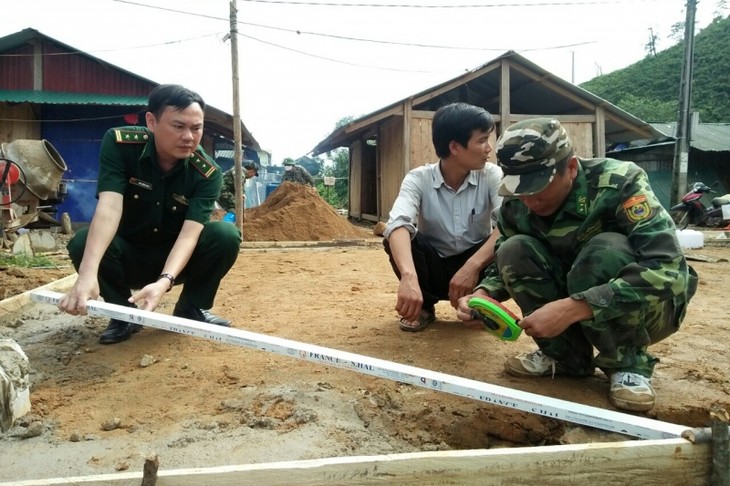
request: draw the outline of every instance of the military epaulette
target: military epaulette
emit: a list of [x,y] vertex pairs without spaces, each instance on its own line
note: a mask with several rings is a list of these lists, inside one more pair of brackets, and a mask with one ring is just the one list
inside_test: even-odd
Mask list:
[[195,167],[205,178],[209,178],[217,169],[215,165],[202,153],[197,149],[188,159],[189,163]]
[[116,143],[133,144],[140,144],[145,143],[149,140],[150,136],[146,130],[122,129],[114,129]]

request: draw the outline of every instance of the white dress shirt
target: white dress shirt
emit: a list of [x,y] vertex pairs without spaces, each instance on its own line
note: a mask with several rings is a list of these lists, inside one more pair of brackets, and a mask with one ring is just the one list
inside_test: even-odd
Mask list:
[[472,170],[459,189],[454,190],[445,184],[439,162],[418,167],[408,172],[402,183],[399,194],[391,210],[384,235],[387,239],[395,229],[405,226],[413,239],[418,231],[431,244],[441,257],[448,257],[459,254],[485,240],[490,235],[494,223],[493,218],[502,202],[502,197],[498,196],[498,189],[502,176],[502,170],[495,164],[488,161],[482,170]]

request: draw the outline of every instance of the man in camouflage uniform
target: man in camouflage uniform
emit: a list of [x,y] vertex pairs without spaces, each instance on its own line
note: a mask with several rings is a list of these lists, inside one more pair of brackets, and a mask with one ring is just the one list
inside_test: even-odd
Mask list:
[[[235,168],[232,168],[223,173],[223,180],[220,195],[217,201],[221,208],[227,211],[235,211]],[[246,180],[257,176],[258,174],[256,165],[253,163],[245,163],[243,166],[241,188],[245,187]],[[242,197],[245,202],[246,197],[245,192]]]
[[288,181],[298,183],[314,186],[314,181],[310,173],[305,168],[288,159],[283,162],[285,172],[282,177],[282,182]]
[[[86,315],[87,300],[101,296],[109,303],[153,311],[165,294],[177,283],[184,284],[172,315],[211,324],[229,326],[230,322],[209,312],[220,282],[238,257],[241,235],[236,226],[223,222],[211,222],[210,217],[221,188],[221,171],[199,144],[203,134],[205,103],[198,94],[178,85],[160,85],[150,92],[145,127],[135,126],[112,128],[102,137],[97,194],[98,201],[90,226],[77,231],[68,244],[69,255],[79,275],[71,290],[59,300],[58,308],[73,315]],[[100,344],[112,344],[129,339],[141,326],[112,318],[100,338]]]
[[[505,364],[506,372],[516,376],[546,376],[561,373],[577,376],[589,376],[597,366],[610,378],[609,400],[617,408],[644,412],[654,406],[655,396],[650,380],[658,359],[647,352],[647,347],[677,332],[697,284],[697,275],[688,265],[679,244],[672,219],[654,195],[645,172],[635,164],[606,158],[586,159],[576,157],[565,130],[556,119],[539,118],[521,121],[509,127],[497,142],[497,159],[504,172],[499,194],[506,196],[499,213],[498,226],[501,236],[496,244],[496,258],[474,295],[502,301],[512,297],[524,314],[520,325],[540,349],[509,359]],[[459,304],[459,318],[470,320],[466,297]]]

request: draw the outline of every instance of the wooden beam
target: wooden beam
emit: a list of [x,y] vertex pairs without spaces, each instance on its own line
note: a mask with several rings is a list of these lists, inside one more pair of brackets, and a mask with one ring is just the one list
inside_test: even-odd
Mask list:
[[[301,486],[316,485],[370,485],[375,484],[426,485],[458,484],[463,485],[508,484],[582,485],[598,482],[606,484],[635,484],[665,486],[711,483],[711,444],[693,444],[683,439],[669,439],[479,450],[423,452],[369,456],[338,457],[311,460],[158,471],[157,486],[240,485],[288,486],[294,483]],[[0,486],[42,486],[74,484],[88,486],[115,486],[140,484],[143,472],[126,472],[114,474],[1,483]],[[160,455],[160,463],[164,468],[164,455]]]
[[495,63],[495,64],[488,66],[473,72],[462,76],[434,90],[428,92],[419,97],[413,99],[413,105],[417,105],[437,97],[444,93],[452,90],[457,87],[465,84],[472,80],[477,78],[495,69],[499,68],[499,63]]
[[517,121],[539,117],[547,117],[554,118],[563,123],[592,123],[596,121],[596,114],[578,115],[556,115],[534,114],[511,114],[509,118],[513,121]]
[[609,119],[625,128],[629,131],[635,133],[642,138],[647,139],[651,139],[653,135],[649,127],[643,128],[635,124],[630,123],[626,121],[621,118],[614,116],[610,113],[605,113],[605,118]]
[[505,60],[504,62],[508,63],[511,67],[540,84],[544,85],[550,89],[563,96],[590,110],[594,109],[595,105],[587,101],[564,88],[553,82],[547,75],[543,76],[537,76],[534,72],[523,67]]
[[595,110],[596,120],[593,126],[593,137],[594,157],[605,157],[606,151],[605,143],[606,139],[605,124],[605,109],[601,106],[596,106]]
[[403,165],[403,175],[407,174],[410,170],[411,166],[411,140],[412,136],[411,132],[412,122],[411,124],[412,108],[412,98],[409,98],[403,101],[403,122],[402,126],[403,132],[403,145],[402,149]]
[[363,119],[356,123],[345,126],[344,133],[351,134],[367,126],[394,115],[403,115],[403,105],[402,103],[384,111]]
[[510,65],[511,64],[502,59],[501,63],[500,96],[499,110],[500,120],[504,122],[499,124],[499,135],[503,134],[507,128],[511,123],[511,117],[510,108],[511,104],[510,77]]

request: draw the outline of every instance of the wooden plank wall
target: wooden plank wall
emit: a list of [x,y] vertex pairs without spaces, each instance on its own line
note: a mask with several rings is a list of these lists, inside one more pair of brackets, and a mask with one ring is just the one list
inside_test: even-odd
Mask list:
[[363,140],[357,140],[349,146],[350,169],[349,178],[349,214],[351,217],[360,218],[362,214],[362,200],[363,196],[362,189],[362,181],[364,176],[362,172],[362,150]]
[[420,111],[413,111],[412,114],[410,139],[410,170],[428,163],[432,163],[438,160],[435,150],[433,146],[431,129],[434,112]]
[[[22,139],[39,140],[41,137],[41,129],[40,122],[34,121],[29,121],[37,118],[32,109],[30,104],[26,103],[11,106],[6,103],[0,103],[0,143],[7,143],[15,140]],[[18,120],[16,121],[1,121],[3,120]]]
[[402,180],[405,175],[403,156],[403,146],[404,142],[403,131],[403,117],[394,115],[379,127],[378,134],[378,163],[380,170],[380,178],[379,185],[381,197],[378,217],[383,220],[387,219],[391,208],[398,194]]
[[587,158],[595,158],[593,140],[593,123],[576,123],[560,122],[566,130],[572,142],[577,156]]

